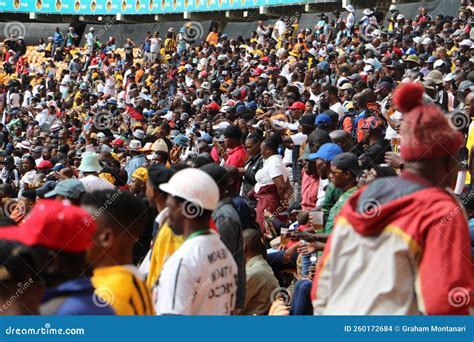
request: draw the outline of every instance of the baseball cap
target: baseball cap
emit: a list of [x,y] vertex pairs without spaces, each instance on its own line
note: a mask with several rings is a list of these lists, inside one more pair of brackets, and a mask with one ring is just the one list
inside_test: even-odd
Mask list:
[[230,125],[225,128],[223,133],[224,137],[226,137],[232,139],[241,139],[242,137],[242,132],[240,128],[238,126],[234,125]]
[[17,226],[7,227],[0,229],[0,240],[10,240],[17,241],[25,245],[30,246],[39,245],[51,249],[74,253],[85,252],[92,244],[92,239],[96,229],[96,224],[94,219],[85,211],[79,207],[73,205],[66,201],[59,201],[48,199],[44,199],[37,202],[27,217],[24,223]]
[[471,40],[469,39],[466,39],[462,40],[459,44],[459,46],[464,46],[471,47],[473,44]]
[[36,167],[38,169],[46,168],[49,169],[53,168],[53,164],[48,160],[44,160],[40,162]]
[[323,70],[327,72],[329,71],[329,67],[330,67],[328,62],[326,61],[322,61],[317,64],[317,68]]
[[433,82],[436,84],[440,84],[443,83],[443,74],[438,70],[433,70],[429,72],[425,79]]
[[292,110],[294,109],[299,110],[305,110],[305,104],[302,102],[298,102],[300,101],[296,102],[295,102],[289,107],[287,108]]
[[199,143],[200,142],[202,141],[207,143],[208,144],[212,144],[212,140],[213,140],[210,134],[209,134],[205,132],[201,132],[201,136],[198,139]]
[[221,107],[215,102],[211,102],[208,106],[207,104],[207,108],[211,110],[214,110],[219,111]]
[[137,129],[133,132],[133,136],[138,139],[141,140],[145,137],[145,133],[144,131],[140,129]]
[[331,123],[331,117],[326,114],[318,114],[315,120],[315,124],[318,126],[325,126]]
[[111,143],[111,145],[122,146],[124,145],[125,141],[122,139],[119,138],[114,140]]
[[142,145],[140,141],[138,140],[131,140],[128,147],[128,150],[133,151],[137,151],[141,149],[142,147]]
[[348,152],[344,152],[346,153],[340,153],[334,157],[331,163],[333,165],[344,171],[350,171],[354,176],[358,177],[362,173],[362,169],[360,165],[359,164],[357,156],[355,154]]
[[376,93],[381,91],[386,90],[390,91],[392,89],[392,85],[388,82],[383,81],[385,82],[380,82],[377,86],[377,87],[375,91]]
[[50,191],[44,195],[45,198],[49,198],[54,197],[58,195],[62,196],[66,198],[78,199],[82,193],[84,193],[86,190],[82,182],[76,179],[67,179],[58,182],[52,191]]
[[186,136],[182,134],[180,134],[173,138],[173,144],[183,147],[187,147],[189,142],[189,138]]
[[193,168],[187,168],[174,174],[167,183],[159,185],[159,187],[162,191],[174,196],[181,198],[201,208],[208,210],[215,210],[219,201],[219,197],[220,195],[218,186],[212,177],[202,170]]
[[309,154],[308,159],[311,160],[321,159],[327,161],[332,161],[335,156],[340,153],[342,153],[342,150],[339,145],[332,143],[327,143],[322,145],[316,153],[313,153]]

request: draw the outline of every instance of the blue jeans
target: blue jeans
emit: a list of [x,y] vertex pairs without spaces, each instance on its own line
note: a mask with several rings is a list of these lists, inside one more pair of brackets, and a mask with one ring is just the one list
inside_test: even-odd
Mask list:
[[302,260],[301,258],[302,263],[301,268],[302,268],[301,272],[303,277],[307,277],[309,274],[309,268],[311,265],[311,259],[310,261],[311,255],[305,256],[306,255],[302,255]]
[[290,315],[313,315],[313,309],[311,301],[310,294],[312,286],[312,282],[308,279],[301,279],[296,282],[294,286],[294,291],[291,303],[290,311]]
[[282,284],[282,277],[281,275],[283,270],[292,269],[297,269],[297,263],[298,253],[295,252],[288,263],[285,263],[283,259],[284,255],[284,251],[279,251],[281,250],[276,251],[272,249],[268,250],[267,261],[272,268],[273,272],[274,272],[276,277],[280,284]]

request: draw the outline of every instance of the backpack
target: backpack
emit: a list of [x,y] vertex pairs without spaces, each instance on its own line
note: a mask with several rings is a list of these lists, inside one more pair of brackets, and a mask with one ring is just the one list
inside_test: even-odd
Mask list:
[[348,118],[350,118],[352,126],[351,136],[352,134],[355,139],[355,135],[353,135],[355,124],[355,120],[357,116],[357,112],[353,111],[355,110],[350,110],[346,112],[345,112],[343,117],[340,119],[338,124],[337,129],[343,130],[343,125],[344,121]]

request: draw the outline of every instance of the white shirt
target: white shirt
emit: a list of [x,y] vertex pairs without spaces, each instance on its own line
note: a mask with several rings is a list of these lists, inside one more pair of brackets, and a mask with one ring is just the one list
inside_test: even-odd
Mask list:
[[12,108],[20,107],[20,95],[16,93],[13,93],[9,95],[9,99],[8,103],[10,104]]
[[336,103],[331,106],[330,105],[330,110],[334,111],[335,112],[339,115],[339,119],[341,119],[344,115],[344,108],[341,103],[337,102]]
[[159,316],[169,314],[176,315],[230,315],[235,306],[237,287],[237,266],[232,255],[220,239],[218,234],[213,233],[197,236],[186,240],[176,252],[165,262],[156,288],[153,294],[156,312]]
[[160,47],[160,39],[158,38],[154,38],[154,37],[150,39],[150,53],[159,53]]
[[114,185],[107,181],[97,176],[91,175],[90,175],[83,178],[79,179],[83,184],[85,188],[87,193],[92,193],[93,191],[100,190],[111,190],[115,189]]
[[328,184],[329,184],[329,180],[320,178],[320,179],[317,198],[316,207],[321,207],[323,203],[325,196],[325,189]]
[[255,176],[256,181],[255,190],[258,194],[258,192],[262,186],[274,184],[273,179],[279,176],[283,176],[285,182],[288,178],[288,172],[286,168],[280,155],[273,155],[264,161],[262,169],[258,170]]

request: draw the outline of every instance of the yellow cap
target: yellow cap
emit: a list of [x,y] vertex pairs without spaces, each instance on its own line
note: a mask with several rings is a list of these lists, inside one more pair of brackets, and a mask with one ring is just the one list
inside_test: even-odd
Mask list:
[[148,173],[147,169],[143,167],[139,167],[133,172],[132,177],[133,177],[144,182],[147,182],[148,178]]

